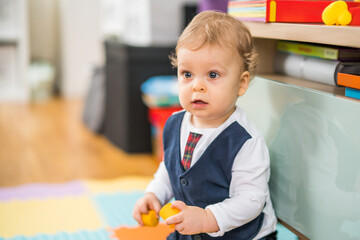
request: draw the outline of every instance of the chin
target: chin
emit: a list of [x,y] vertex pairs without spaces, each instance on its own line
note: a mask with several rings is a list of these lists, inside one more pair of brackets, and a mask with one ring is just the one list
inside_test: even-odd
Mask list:
[[197,118],[202,119],[207,119],[209,114],[204,112],[201,112],[201,110],[197,111],[194,111],[190,112],[191,114]]

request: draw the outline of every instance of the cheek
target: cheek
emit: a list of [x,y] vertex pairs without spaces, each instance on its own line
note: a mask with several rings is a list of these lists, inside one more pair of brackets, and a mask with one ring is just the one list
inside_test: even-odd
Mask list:
[[238,90],[237,90],[234,85],[232,88],[227,88],[229,89],[219,92],[221,91],[218,91],[218,95],[219,99],[221,99],[226,103],[232,104],[233,102],[237,100],[238,96]]
[[179,86],[178,92],[178,96],[181,103],[183,103],[185,99],[189,98],[188,97],[188,92],[184,86]]

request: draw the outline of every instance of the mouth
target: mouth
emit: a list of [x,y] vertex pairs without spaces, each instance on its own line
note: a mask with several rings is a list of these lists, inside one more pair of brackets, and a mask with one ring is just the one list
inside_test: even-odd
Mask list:
[[196,99],[191,102],[193,104],[206,104],[208,103],[204,101],[199,99]]
[[207,106],[208,104],[208,103],[200,99],[196,99],[192,101],[191,102],[192,106],[195,108],[203,108]]

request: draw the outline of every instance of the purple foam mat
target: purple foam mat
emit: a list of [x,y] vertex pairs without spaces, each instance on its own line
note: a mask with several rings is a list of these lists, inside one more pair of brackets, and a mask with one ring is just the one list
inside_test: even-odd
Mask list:
[[32,198],[55,197],[74,195],[81,195],[86,192],[86,188],[83,182],[79,181],[74,181],[70,182],[52,184],[38,183],[34,183],[13,187],[0,188],[0,201],[18,200],[22,200]]

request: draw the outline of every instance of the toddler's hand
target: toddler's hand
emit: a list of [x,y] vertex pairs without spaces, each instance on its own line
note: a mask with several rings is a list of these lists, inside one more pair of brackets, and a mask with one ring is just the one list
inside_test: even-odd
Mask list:
[[180,233],[184,235],[191,235],[201,233],[206,233],[215,232],[219,230],[216,220],[214,216],[210,210],[206,210],[199,207],[191,206],[187,206],[184,202],[180,201],[174,201],[171,206],[177,208],[181,211],[180,213],[168,218],[165,222],[167,225],[175,224],[175,229]]
[[144,225],[141,217],[141,214],[147,214],[149,210],[154,210],[156,213],[157,217],[159,217],[158,214],[160,210],[161,206],[159,201],[155,195],[156,194],[150,193],[146,193],[144,197],[140,198],[136,203],[133,212],[133,218],[137,221],[139,225],[143,226]]

